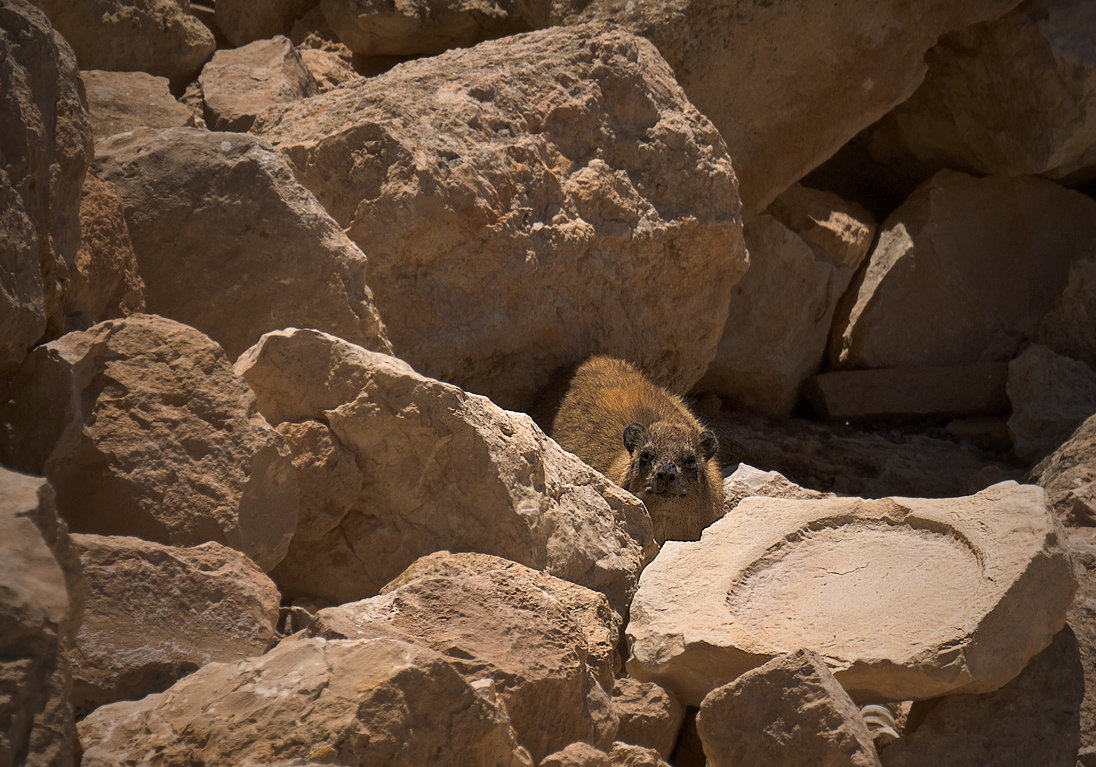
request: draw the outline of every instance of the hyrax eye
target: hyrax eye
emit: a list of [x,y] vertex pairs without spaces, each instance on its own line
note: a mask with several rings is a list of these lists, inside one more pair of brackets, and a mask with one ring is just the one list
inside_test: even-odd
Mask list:
[[640,452],[639,457],[639,462],[642,464],[650,464],[653,459],[653,455],[651,451],[645,449]]
[[685,457],[683,463],[686,468],[692,469],[696,468],[697,464],[697,460],[695,456],[691,455]]

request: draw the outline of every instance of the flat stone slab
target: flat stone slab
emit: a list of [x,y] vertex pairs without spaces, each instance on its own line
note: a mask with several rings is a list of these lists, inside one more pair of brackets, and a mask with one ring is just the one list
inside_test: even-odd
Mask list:
[[1062,626],[1076,585],[1062,529],[1051,513],[1041,488],[1004,482],[972,496],[943,499],[887,498],[872,501],[856,498],[787,499],[747,498],[694,542],[668,542],[642,575],[627,630],[632,655],[627,664],[633,677],[665,683],[688,705],[698,705],[706,693],[780,654],[804,648],[823,655],[836,677],[854,698],[867,701],[919,699],[957,692],[985,692],[997,689],[1017,675]]

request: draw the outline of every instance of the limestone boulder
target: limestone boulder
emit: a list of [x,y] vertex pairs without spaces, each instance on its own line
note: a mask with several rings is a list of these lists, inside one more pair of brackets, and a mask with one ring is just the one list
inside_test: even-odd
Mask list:
[[617,614],[625,612],[642,568],[655,552],[649,518],[642,504],[549,440],[526,415],[501,410],[487,399],[420,375],[403,361],[369,351],[319,331],[292,329],[270,333],[238,359],[234,369],[257,393],[260,410],[271,423],[317,421],[327,425],[338,442],[353,453],[362,477],[361,493],[346,510],[338,526],[315,542],[290,551],[300,580],[279,583],[287,596],[308,595],[338,604],[372,595],[419,557],[437,551],[476,551],[500,556],[603,593]]
[[0,751],[0,759],[6,764],[75,765],[80,755],[72,708],[69,703],[70,681],[67,658],[83,605],[83,592],[76,555],[64,525],[57,515],[52,488],[46,480],[0,468],[0,662]]
[[210,662],[233,661],[265,653],[275,642],[280,596],[272,581],[245,555],[214,542],[192,547],[171,547],[130,537],[74,534],[88,593],[72,656],[73,706],[78,718],[101,705],[164,690],[181,677]]
[[1079,360],[1096,370],[1096,334],[1091,333],[1091,328],[1096,327],[1096,257],[1071,262],[1066,287],[1043,316],[1036,331],[1035,340],[1060,354]]
[[255,398],[245,382],[234,374],[220,347],[195,329],[158,316],[137,314],[124,319],[107,321],[36,348],[12,378],[8,398],[0,408],[0,458],[19,470],[46,474],[57,490],[58,508],[74,531],[136,536],[177,546],[216,540],[243,552],[267,570],[283,557],[296,523],[298,489],[286,441],[257,412]]
[[248,135],[176,128],[163,130],[141,129],[100,141],[96,148],[96,175],[113,184],[123,201],[127,225],[145,284],[148,310],[193,326],[215,339],[233,359],[267,331],[288,326],[316,327],[370,348],[391,351],[368,287],[366,256],[351,242],[311,194],[297,183],[290,168],[268,146]]
[[728,767],[751,764],[773,767],[796,767],[807,764],[829,767],[879,767],[880,763],[870,734],[857,706],[833,676],[823,659],[813,652],[801,650],[777,658],[706,694],[697,717],[697,726],[709,767]]
[[506,570],[416,578],[380,596],[319,611],[308,632],[331,639],[356,639],[387,635],[423,644],[443,654],[469,681],[490,678],[511,719],[518,741],[529,750],[535,762],[579,739],[605,749],[612,743],[618,722],[608,696],[586,663],[587,637],[568,609],[537,583],[544,575],[520,566]]
[[1034,174],[1078,184],[1096,176],[1096,19],[1096,8],[1082,0],[1027,0],[1005,15],[945,35],[927,54],[928,73],[918,90],[869,132],[872,152],[879,160],[925,167],[950,167],[984,175]]
[[557,28],[515,36],[403,64],[382,75],[265,113],[252,128],[285,154],[298,176],[370,258],[370,283],[398,354],[424,373],[487,396],[505,408],[528,409],[555,371],[599,352],[633,360],[662,384],[682,392],[698,380],[715,354],[733,286],[745,270],[735,175],[718,131],[689,102],[653,45],[616,28],[595,25]]
[[1041,461],[1031,472],[1031,480],[1045,489],[1055,513],[1064,524],[1071,526],[1096,526],[1096,414],[1083,422],[1065,443]]
[[832,195],[796,185],[771,205],[769,211],[747,220],[744,231],[751,267],[733,291],[728,317],[716,356],[696,388],[716,393],[776,418],[790,415],[797,401],[802,383],[821,366],[836,305],[870,246],[876,226],[867,212]]
[[95,140],[142,127],[164,128],[185,126],[192,123],[190,109],[176,100],[170,91],[168,78],[141,72],[123,72],[93,69],[81,71],[80,75],[85,87],[92,130]]
[[1096,412],[1096,370],[1082,362],[1059,355],[1042,345],[1032,345],[1008,365],[1007,392],[1013,408],[1008,424],[1016,454],[1030,463],[1035,463],[1060,447],[1081,423]]
[[428,764],[477,767],[532,767],[527,753],[516,745],[505,715],[484,695],[477,691],[441,656],[421,646],[389,638],[338,642],[314,638],[286,640],[264,656],[228,663],[210,663],[162,693],[100,707],[79,724],[85,767],[134,763],[152,753],[164,762],[196,760],[206,764],[381,764],[404,767]]
[[796,646],[824,655],[837,680],[856,699],[864,702],[928,698],[950,693],[993,691],[1011,680],[1063,625],[1075,584],[1063,530],[1050,511],[1043,489],[1004,481],[973,496],[938,500],[895,497],[871,501],[853,498],[803,500],[750,498],[706,530],[700,542],[667,544],[643,574],[626,631],[632,654],[627,666],[632,676],[666,683],[686,704],[695,705],[710,691]]
[[731,513],[744,499],[754,496],[777,498],[806,499],[822,498],[832,495],[800,486],[776,471],[763,471],[741,462],[730,475],[724,478],[725,513]]
[[190,0],[34,0],[75,51],[81,69],[98,69],[129,72],[138,71],[166,77],[179,84],[188,83],[213,53],[215,46],[214,34],[197,18],[190,13]]
[[258,114],[271,106],[290,102],[317,94],[318,86],[288,38],[282,34],[269,39],[259,40],[240,47],[218,51],[203,68],[199,78],[206,112],[205,121],[209,128],[220,131],[245,131],[250,128]]
[[837,314],[829,349],[830,363],[841,368],[921,367],[965,364],[983,360],[1008,361],[1035,332],[1041,319],[1065,288],[1072,262],[1090,257],[1096,245],[1096,201],[1046,180],[1029,177],[981,179],[943,170],[921,186],[886,220],[866,268],[859,274]]
[[674,694],[664,686],[651,682],[643,682],[627,676],[616,679],[612,689],[612,705],[619,719],[616,741],[645,747],[653,750],[663,758],[668,758],[673,750],[684,715],[684,710]]
[[215,6],[215,18],[216,24],[233,46],[241,46],[254,41],[289,34],[295,21],[317,5],[320,0],[270,0],[261,4],[252,3],[245,0],[219,0]]
[[79,211],[81,186],[92,148],[87,110],[72,49],[37,8],[20,0],[0,2],[0,76],[5,84],[0,89],[0,262],[0,294],[5,299],[0,310],[0,373],[10,373],[36,341],[64,332],[62,295],[80,239]]
[[616,742],[606,752],[583,742],[576,742],[559,751],[547,756],[539,763],[539,767],[669,767],[659,755],[657,751],[622,742]]

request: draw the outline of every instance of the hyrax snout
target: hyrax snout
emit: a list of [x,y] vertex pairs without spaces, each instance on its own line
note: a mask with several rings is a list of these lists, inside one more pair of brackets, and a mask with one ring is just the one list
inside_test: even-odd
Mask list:
[[553,423],[552,436],[558,443],[643,501],[651,516],[657,541],[698,539],[701,531],[723,514],[722,474],[716,457],[718,445],[715,435],[701,425],[679,397],[650,382],[630,363],[607,357],[594,357],[578,368]]

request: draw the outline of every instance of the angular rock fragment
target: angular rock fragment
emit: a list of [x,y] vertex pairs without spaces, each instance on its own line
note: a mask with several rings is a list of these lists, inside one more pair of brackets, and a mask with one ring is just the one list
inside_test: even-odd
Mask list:
[[215,18],[217,26],[234,46],[242,46],[253,41],[289,34],[295,21],[318,4],[319,0],[268,0],[259,4],[243,0],[218,0],[215,6]]
[[839,682],[858,700],[879,701],[934,697],[951,692],[991,692],[1011,680],[1063,625],[1075,584],[1062,527],[1050,512],[1042,488],[1003,482],[973,496],[945,499],[887,498],[873,501],[851,498],[802,500],[747,498],[694,543],[668,543],[642,576],[626,632],[633,652],[627,668],[634,677],[658,680],[675,691],[685,704],[696,705],[707,692],[797,645],[825,656]]
[[1035,340],[1058,353],[1081,361],[1096,369],[1096,334],[1091,331],[1096,325],[1096,253],[1092,258],[1071,262],[1066,287],[1043,316],[1036,331]]
[[158,316],[138,314],[68,334],[33,351],[10,382],[8,400],[0,405],[0,457],[17,469],[46,474],[56,488],[59,510],[75,531],[136,536],[178,546],[217,540],[245,553],[267,570],[283,558],[296,522],[298,489],[286,443],[255,409],[255,398],[243,380],[234,375],[221,349],[199,331]]
[[1014,452],[1024,460],[1034,463],[1060,447],[1083,421],[1096,412],[1096,370],[1081,362],[1057,354],[1042,345],[1032,345],[1008,365],[1007,393],[1012,404],[1012,414],[1008,421],[1008,428],[1013,441]]
[[[346,510],[337,526],[316,541],[293,546],[285,566],[295,566],[296,578],[286,596],[312,596],[337,604],[372,595],[419,557],[439,550],[488,552],[604,593],[613,609],[622,615],[631,599],[639,572],[655,551],[649,517],[641,503],[562,450],[523,415],[502,410],[488,400],[418,374],[401,360],[369,351],[319,331],[290,329],[266,334],[257,345],[243,354],[234,367],[258,395],[260,410],[271,423],[315,421],[325,424],[339,443],[352,452],[362,474],[361,493]],[[342,484],[333,491],[343,499]]]
[[625,676],[616,680],[612,690],[612,703],[619,720],[616,740],[625,743],[651,748],[663,757],[668,757],[673,749],[684,715],[684,709],[671,691],[658,683],[644,682]]
[[164,546],[128,536],[73,535],[89,594],[72,653],[74,710],[79,718],[104,704],[164,690],[182,676],[210,662],[233,661],[262,654],[274,644],[280,596],[272,581],[243,554],[213,542],[189,548]]
[[285,154],[297,175],[370,258],[370,284],[398,354],[423,373],[485,395],[504,407],[527,409],[554,371],[599,352],[631,359],[664,385],[683,392],[699,378],[715,353],[733,286],[745,270],[735,178],[730,159],[714,127],[688,103],[665,62],[648,42],[611,27],[581,26],[520,35],[403,64],[380,76],[264,113],[252,128]]
[[610,749],[604,751],[582,742],[572,744],[561,750],[547,756],[539,763],[539,767],[670,767],[660,756],[657,751],[621,742],[614,743]]
[[191,125],[191,113],[188,107],[176,100],[170,91],[168,78],[154,76],[144,72],[120,72],[94,69],[81,71],[80,75],[85,87],[92,130],[96,140],[142,127],[163,128]]
[[833,495],[802,487],[794,483],[778,472],[773,471],[765,472],[741,462],[733,472],[724,479],[724,492],[726,513],[730,513],[746,498],[754,496],[777,498],[808,499],[825,497]]
[[1065,443],[1044,459],[1032,470],[1031,481],[1043,487],[1057,516],[1064,524],[1072,526],[1096,526],[1096,415],[1085,420]]

